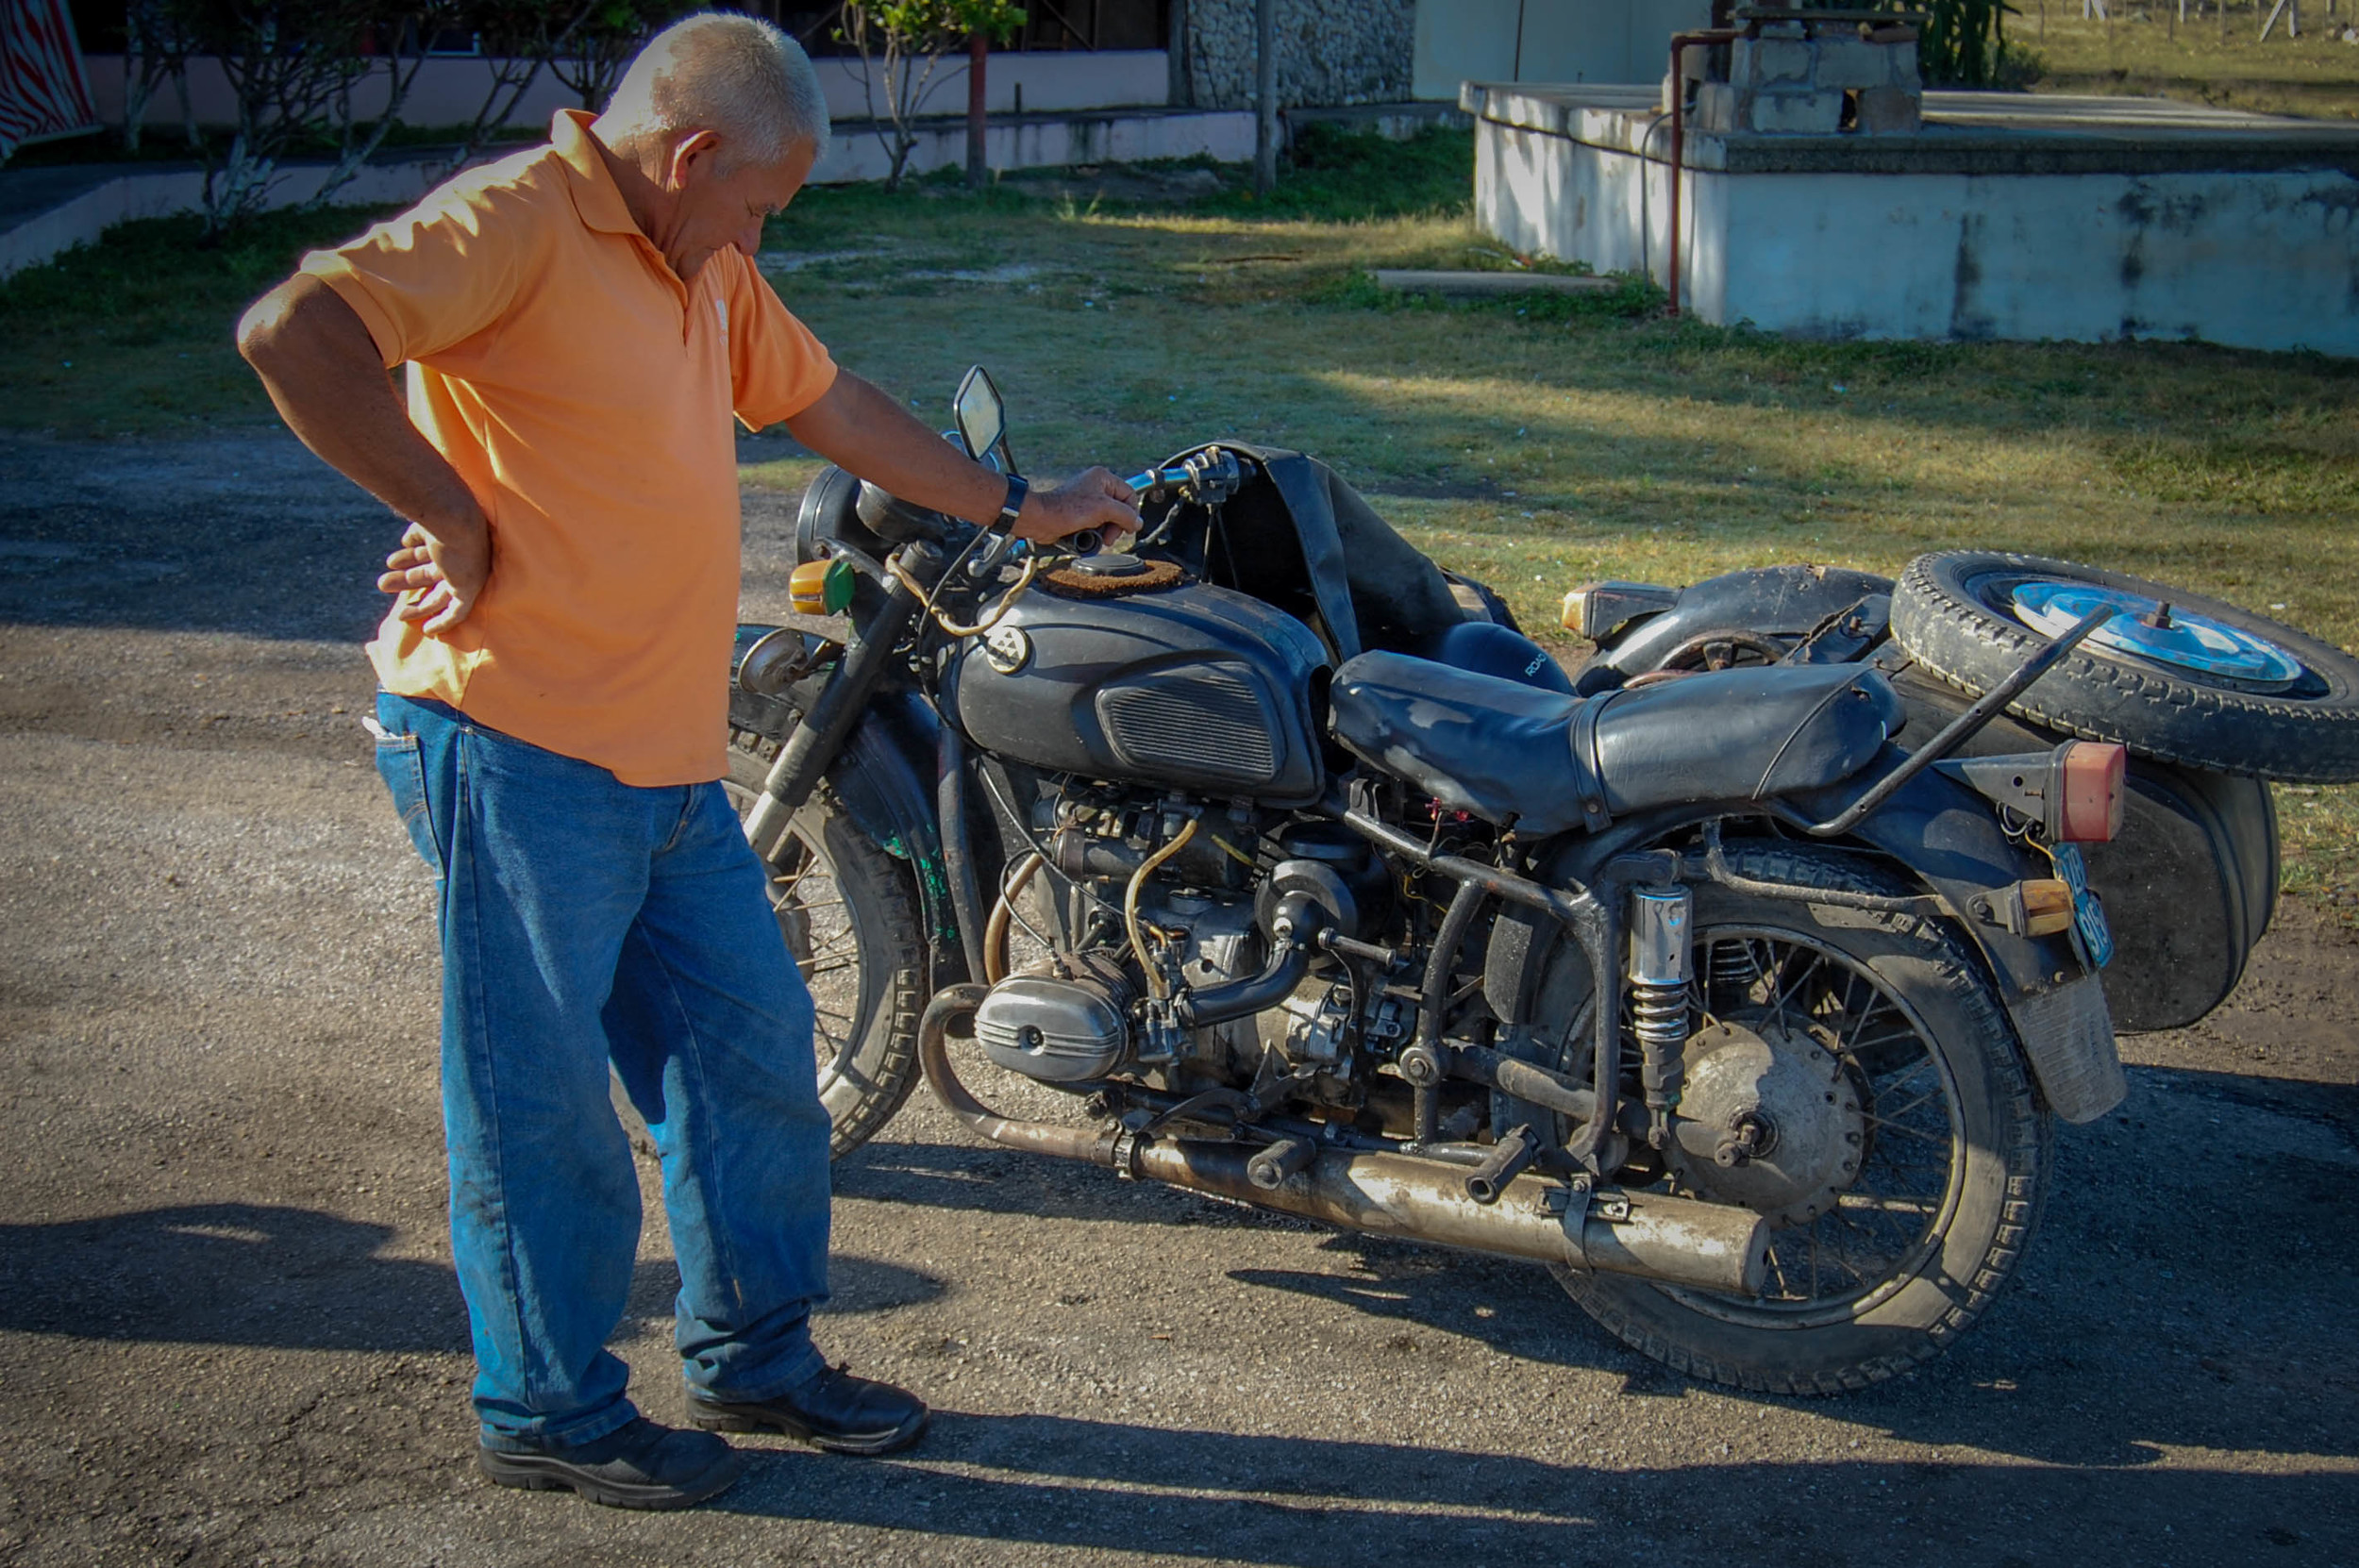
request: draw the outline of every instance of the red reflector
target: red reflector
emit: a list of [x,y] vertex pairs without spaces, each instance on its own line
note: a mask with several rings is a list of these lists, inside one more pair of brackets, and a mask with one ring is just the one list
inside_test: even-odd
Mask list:
[[2122,823],[2126,750],[2116,743],[2076,742],[2065,746],[2057,771],[2061,803],[2059,838],[2068,842],[2103,842],[2116,838]]

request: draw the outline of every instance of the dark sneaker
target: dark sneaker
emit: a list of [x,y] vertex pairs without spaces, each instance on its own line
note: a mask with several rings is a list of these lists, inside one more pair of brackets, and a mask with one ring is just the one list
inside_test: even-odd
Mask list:
[[841,1366],[823,1371],[818,1376],[788,1393],[761,1401],[728,1401],[692,1390],[687,1403],[694,1425],[711,1432],[777,1431],[829,1452],[867,1456],[888,1454],[913,1445],[925,1428],[929,1412],[923,1401],[902,1389],[852,1376]]
[[686,1509],[719,1494],[739,1477],[743,1460],[728,1443],[708,1432],[670,1429],[641,1417],[607,1436],[587,1443],[529,1452],[511,1452],[478,1446],[478,1465],[486,1476],[499,1485],[530,1490],[569,1490],[605,1506],[648,1510]]

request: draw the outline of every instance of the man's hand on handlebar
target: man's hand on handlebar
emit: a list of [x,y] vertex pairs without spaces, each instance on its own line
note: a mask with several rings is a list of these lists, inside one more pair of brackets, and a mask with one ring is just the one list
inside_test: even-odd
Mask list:
[[1037,542],[1052,542],[1084,530],[1098,529],[1112,538],[1136,531],[1141,526],[1132,489],[1105,467],[1095,467],[1050,490],[1034,490],[1026,497],[1013,530],[1018,538]]

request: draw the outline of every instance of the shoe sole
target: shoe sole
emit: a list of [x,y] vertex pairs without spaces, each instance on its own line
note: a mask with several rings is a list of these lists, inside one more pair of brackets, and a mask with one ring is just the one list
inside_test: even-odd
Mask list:
[[899,1426],[876,1434],[823,1436],[780,1419],[739,1410],[699,1410],[692,1407],[689,1419],[699,1429],[719,1433],[747,1434],[766,1432],[780,1434],[827,1452],[861,1457],[878,1457],[911,1447],[920,1439],[929,1422],[930,1410],[922,1409]]
[[570,1491],[601,1506],[645,1510],[669,1510],[693,1507],[720,1494],[740,1478],[744,1465],[735,1454],[703,1476],[682,1486],[635,1485],[600,1479],[549,1456],[501,1453],[486,1448],[477,1449],[478,1469],[494,1484],[518,1490]]

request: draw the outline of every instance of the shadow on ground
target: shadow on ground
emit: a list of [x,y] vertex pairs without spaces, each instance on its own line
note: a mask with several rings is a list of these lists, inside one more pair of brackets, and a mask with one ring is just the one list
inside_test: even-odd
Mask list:
[[[469,1353],[465,1312],[453,1270],[444,1262],[376,1256],[393,1235],[390,1227],[296,1208],[225,1203],[146,1209],[48,1225],[0,1225],[0,1329],[89,1340],[217,1344],[310,1350]],[[839,1254],[829,1260],[834,1295],[824,1311],[831,1315],[886,1310],[935,1299],[948,1288],[931,1275],[893,1263]],[[623,1333],[667,1332],[678,1276],[668,1259],[647,1259],[636,1267]]]
[[[848,1463],[777,1453],[759,1460],[747,1480],[713,1506],[719,1511],[1008,1543],[1325,1568],[1347,1562],[1581,1563],[1634,1534],[1741,1560],[1766,1560],[1799,1547],[1798,1562],[1932,1560],[2023,1568],[2082,1537],[2083,1510],[2099,1506],[2148,1521],[2112,1541],[2125,1560],[2179,1560],[2140,1550],[2142,1536],[2166,1554],[2270,1553],[2258,1561],[2335,1561],[2351,1542],[2347,1476],[2251,1475],[2222,1470],[2117,1471],[1934,1462],[1751,1463],[1701,1459],[1694,1466],[1628,1470],[1378,1442],[1337,1442],[1164,1429],[1048,1416],[990,1417],[941,1412],[920,1463],[864,1467],[858,1486],[832,1484],[811,1468]],[[1839,1545],[1825,1531],[1835,1515],[1846,1521]]]

